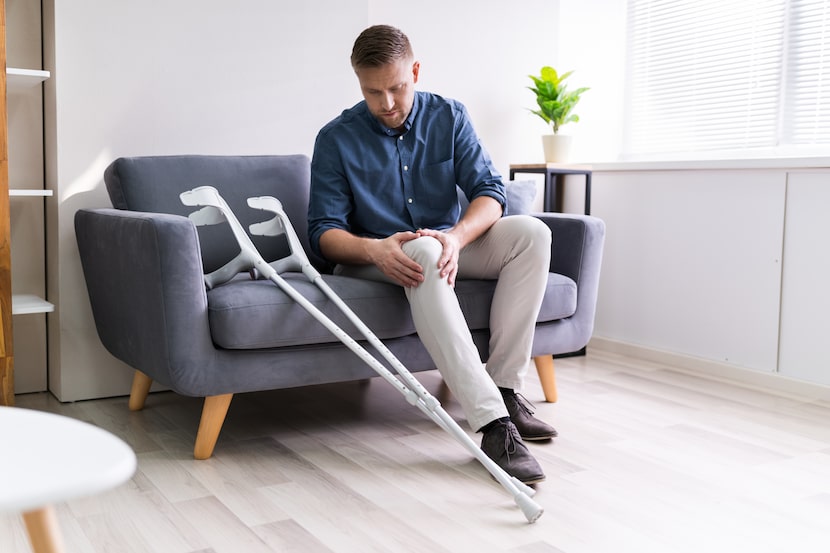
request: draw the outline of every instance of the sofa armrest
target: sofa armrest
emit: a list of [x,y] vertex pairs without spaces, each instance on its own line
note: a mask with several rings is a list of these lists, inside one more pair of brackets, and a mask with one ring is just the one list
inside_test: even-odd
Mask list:
[[601,261],[602,250],[604,241],[605,227],[604,221],[595,217],[576,214],[548,213],[534,213],[533,215],[546,223],[552,232],[551,271],[568,277],[579,283],[582,271],[591,267]]
[[[184,216],[109,209],[82,209],[77,212],[74,220],[78,247],[97,331],[102,343],[114,356],[165,385],[172,386],[176,378],[170,372],[184,356],[191,355],[198,358],[200,353],[213,350],[207,315],[207,302],[198,237],[194,224]],[[187,352],[171,346],[182,342],[188,344]]]
[[548,225],[552,233],[551,271],[572,278],[577,283],[577,305],[575,313],[565,321],[555,322],[550,326],[557,327],[555,340],[536,330],[541,338],[538,342],[548,342],[544,344],[534,344],[534,353],[543,350],[547,353],[557,354],[577,351],[587,344],[593,331],[605,234],[605,222],[597,217],[575,214],[547,213],[533,214]]

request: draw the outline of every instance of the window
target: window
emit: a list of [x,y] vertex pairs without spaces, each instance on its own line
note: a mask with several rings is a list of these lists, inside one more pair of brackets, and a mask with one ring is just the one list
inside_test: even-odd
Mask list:
[[751,152],[804,153],[818,146],[830,154],[830,0],[629,0],[627,20],[628,29],[625,158],[640,159],[670,154],[724,155]]

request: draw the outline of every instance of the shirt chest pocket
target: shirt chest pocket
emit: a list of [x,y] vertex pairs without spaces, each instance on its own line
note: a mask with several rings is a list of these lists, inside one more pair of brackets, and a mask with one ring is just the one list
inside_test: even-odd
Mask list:
[[417,198],[432,208],[448,209],[457,201],[455,172],[453,160],[449,159],[438,163],[425,165],[420,173],[416,182]]

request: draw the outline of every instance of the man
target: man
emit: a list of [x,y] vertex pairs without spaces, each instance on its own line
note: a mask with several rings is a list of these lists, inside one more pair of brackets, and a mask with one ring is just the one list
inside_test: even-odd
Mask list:
[[[461,103],[415,90],[420,68],[405,34],[393,27],[380,25],[368,28],[357,37],[350,58],[365,100],[342,113],[319,132],[313,156],[309,226],[310,243],[316,252],[338,265],[337,273],[396,283],[404,287],[418,334],[454,396],[458,399],[472,428],[483,433],[482,450],[508,473],[527,484],[543,481],[544,473],[521,439],[551,439],[557,432],[535,417],[513,390],[520,388],[528,365],[536,319],[544,293],[549,264],[551,239],[548,227],[531,216],[502,217],[506,200],[503,182],[475,134],[466,111]],[[484,369],[455,295],[454,284],[457,278],[499,279],[491,308],[491,337],[489,361]],[[462,189],[471,203],[461,218],[456,185]]]

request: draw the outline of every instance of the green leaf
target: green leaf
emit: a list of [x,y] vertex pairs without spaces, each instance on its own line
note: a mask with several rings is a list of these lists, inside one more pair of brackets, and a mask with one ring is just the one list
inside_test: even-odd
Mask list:
[[527,75],[535,85],[526,87],[535,94],[539,109],[529,111],[540,117],[547,123],[552,125],[555,134],[560,126],[569,122],[579,122],[579,117],[572,113],[582,94],[590,88],[583,87],[570,91],[564,82],[574,71],[569,71],[559,75],[553,67],[545,66],[540,69],[539,75]]

